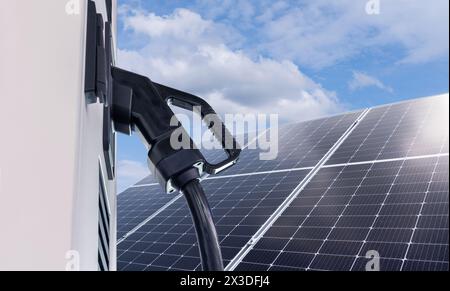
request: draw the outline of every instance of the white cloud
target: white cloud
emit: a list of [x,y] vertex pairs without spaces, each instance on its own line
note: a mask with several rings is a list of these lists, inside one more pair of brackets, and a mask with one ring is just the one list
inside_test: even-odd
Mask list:
[[129,160],[118,160],[117,170],[118,180],[119,181],[118,186],[118,193],[119,193],[126,189],[130,186],[133,185],[144,178],[150,174],[147,166],[141,162]]
[[222,113],[247,112],[270,113],[278,113],[286,120],[301,120],[337,112],[343,109],[334,93],[326,90],[300,71],[292,61],[278,61],[262,57],[252,58],[242,51],[234,49],[228,44],[232,39],[239,39],[232,31],[225,27],[204,19],[200,15],[185,9],[177,9],[171,15],[161,16],[140,11],[128,11],[123,15],[125,26],[129,31],[136,33],[138,37],[148,37],[148,44],[139,50],[119,50],[118,55],[119,65],[146,75],[157,81],[197,94],[205,98]]
[[[332,65],[340,61],[354,57],[374,49],[395,48],[399,55],[397,59],[398,63],[424,63],[444,58],[448,59],[449,47],[449,0],[433,0],[429,1],[415,0],[380,0],[380,6],[381,10],[379,15],[367,15],[365,7],[368,0],[342,0],[338,1],[320,0],[314,1],[290,2],[287,10],[285,2],[261,1],[254,3],[256,11],[253,24],[257,32],[259,50],[278,58],[288,58],[301,64],[316,68]],[[240,23],[240,19],[236,19],[233,23]],[[241,17],[244,22],[248,21],[246,17]],[[228,8],[232,11],[237,8]]]
[[376,87],[382,90],[386,91],[390,93],[393,93],[393,89],[391,87],[387,86],[382,82],[378,79],[363,72],[355,71],[354,71],[351,79],[348,84],[350,90],[354,91],[360,89],[368,87]]
[[211,44],[221,44],[222,38],[226,37],[230,38],[235,36],[235,32],[231,29],[221,24],[218,24],[208,20],[203,19],[200,15],[189,10],[180,8],[175,10],[171,15],[159,16],[153,13],[148,13],[138,10],[122,10],[122,14],[128,14],[133,16],[124,18],[125,29],[130,29],[137,33],[141,33],[152,38],[173,39],[177,39],[191,45],[208,43]]

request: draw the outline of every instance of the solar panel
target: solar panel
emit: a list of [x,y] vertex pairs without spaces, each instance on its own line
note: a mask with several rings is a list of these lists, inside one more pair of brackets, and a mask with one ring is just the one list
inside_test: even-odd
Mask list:
[[[270,174],[258,174],[227,178],[210,179],[203,182],[216,223],[217,230],[222,249],[225,264],[235,256],[241,248],[261,226],[285,198],[298,184],[308,172],[299,170]],[[192,270],[198,268],[200,263],[195,234],[189,211],[183,198],[179,199],[118,245],[118,261],[119,267],[125,270],[135,269],[148,270]]]
[[[216,222],[225,264],[229,270],[365,270],[369,263],[378,261],[381,270],[448,270],[448,95],[404,102],[318,120],[288,125],[279,129],[279,157],[272,161],[260,161],[258,150],[244,149],[239,163],[221,176],[209,178],[202,183],[208,196]],[[175,197],[161,193],[157,185],[151,185],[151,178],[146,178],[119,199],[119,231],[127,236],[118,243],[118,270],[198,270],[200,263],[195,234],[188,209],[181,195]]]
[[435,154],[442,152],[448,152],[449,113],[448,109],[449,103],[448,97],[443,97],[425,98],[407,102],[384,106],[372,109],[353,132],[339,148],[335,154],[329,159],[328,164],[337,164],[341,163],[376,160]]
[[279,128],[278,153],[276,159],[263,161],[259,156],[262,150],[256,149],[245,149],[241,154],[238,164],[224,172],[224,175],[270,171],[307,167],[313,167],[336,142],[342,135],[356,120],[361,115],[361,111],[305,122],[286,125]]
[[427,158],[375,163],[371,162],[355,165],[326,167],[320,171],[245,257],[236,270],[275,270],[289,268],[301,270],[364,270],[369,260],[365,255],[372,250],[380,255],[380,269],[385,270],[410,270],[421,269],[422,264],[426,263],[428,269],[448,269],[448,156],[445,157]]
[[173,197],[162,192],[160,185],[153,185],[155,186],[136,187],[132,187],[126,190],[117,196],[117,203],[118,207],[117,212],[117,237],[120,239],[138,225],[171,200]]

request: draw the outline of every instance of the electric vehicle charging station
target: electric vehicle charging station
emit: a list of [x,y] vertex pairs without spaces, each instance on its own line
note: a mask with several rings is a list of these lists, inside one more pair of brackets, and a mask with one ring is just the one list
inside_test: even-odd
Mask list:
[[[0,113],[4,137],[0,152],[1,187],[0,198],[0,230],[6,239],[0,243],[0,270],[116,270],[116,131],[125,134],[140,133],[149,150],[148,159],[152,172],[168,195],[180,190],[185,195],[193,217],[204,270],[223,270],[223,263],[211,211],[199,181],[206,176],[216,174],[235,164],[240,154],[239,146],[210,106],[199,97],[156,83],[145,77],[115,67],[116,1],[107,0],[67,1],[54,0],[42,2],[17,1],[10,5],[12,10],[1,10],[1,26],[13,28],[3,32],[1,51],[1,71],[2,105]],[[187,135],[168,104],[191,110],[200,108],[199,113],[209,129],[221,144],[228,158],[216,164],[208,163],[189,137],[187,148],[174,148],[170,142],[174,132]]]

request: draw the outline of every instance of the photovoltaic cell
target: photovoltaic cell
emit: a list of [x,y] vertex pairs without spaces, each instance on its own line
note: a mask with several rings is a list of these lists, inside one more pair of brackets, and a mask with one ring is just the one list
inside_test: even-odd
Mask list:
[[[235,256],[243,246],[301,181],[308,171],[292,171],[283,173],[251,175],[228,178],[210,179],[203,182],[216,223],[217,230],[225,264]],[[198,269],[200,262],[195,233],[188,208],[184,199],[180,199],[171,205],[129,237],[118,245],[118,268],[122,270],[191,270]]]
[[399,158],[444,153],[448,153],[449,129],[449,101],[448,96],[425,98],[371,109],[368,114],[328,161],[327,164],[338,164],[342,163]]
[[[239,161],[236,165],[229,169],[224,171],[223,175],[227,175],[268,171],[272,171],[315,166],[317,163],[337,141],[342,135],[356,120],[361,115],[360,111],[347,114],[299,123],[291,124],[280,127],[278,131],[279,137],[277,143],[278,147],[276,159],[267,160],[260,160],[260,154],[267,151],[250,146],[242,151]],[[269,133],[266,133],[263,138],[269,139]]]
[[365,270],[373,255],[380,257],[380,270],[448,270],[448,156],[428,158],[323,168],[313,179],[246,256],[236,270],[279,270],[289,268],[293,270]]
[[173,195],[169,195],[161,191],[161,187],[158,185],[153,186],[132,187],[126,190],[117,196],[117,203],[118,207],[117,212],[117,238],[119,239],[167,203],[173,198]]

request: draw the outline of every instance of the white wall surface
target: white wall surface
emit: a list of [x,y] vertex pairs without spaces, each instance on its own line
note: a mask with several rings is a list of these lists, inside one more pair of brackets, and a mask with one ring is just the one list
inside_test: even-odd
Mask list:
[[[99,160],[105,170],[102,150],[102,104],[84,104],[84,73],[86,1],[80,0],[80,12],[71,15],[66,12],[66,0],[50,0],[40,1],[18,0],[12,1],[0,0],[0,89],[0,270],[64,270],[68,262],[66,255],[69,250],[79,251],[81,269],[97,270],[97,248],[98,184]],[[115,226],[115,182],[106,183],[112,211],[113,228]],[[112,254],[116,253],[113,246]]]

